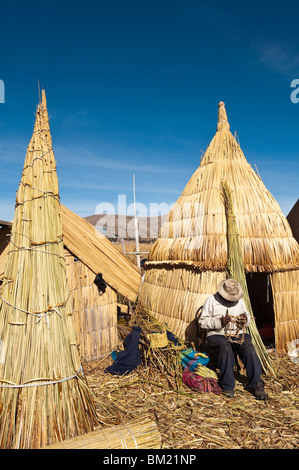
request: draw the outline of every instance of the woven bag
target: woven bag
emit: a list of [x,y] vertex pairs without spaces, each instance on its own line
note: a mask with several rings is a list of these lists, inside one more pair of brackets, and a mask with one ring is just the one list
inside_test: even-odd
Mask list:
[[157,332],[149,334],[147,336],[150,341],[150,347],[154,349],[155,348],[161,348],[167,346],[169,341],[168,340],[166,331],[162,332]]

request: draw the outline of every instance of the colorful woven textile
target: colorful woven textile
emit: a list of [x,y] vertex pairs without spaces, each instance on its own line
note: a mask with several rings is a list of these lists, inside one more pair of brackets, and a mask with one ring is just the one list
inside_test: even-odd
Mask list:
[[221,389],[218,384],[217,380],[209,377],[202,377],[187,369],[183,373],[182,377],[183,383],[191,389],[195,391],[202,392],[208,392],[213,393],[217,395],[221,395]]
[[207,365],[209,361],[209,357],[206,355],[202,353],[200,353],[196,351],[191,348],[188,349],[183,351],[181,351],[180,356],[181,364],[184,369],[187,365],[192,372],[199,364],[206,365]]

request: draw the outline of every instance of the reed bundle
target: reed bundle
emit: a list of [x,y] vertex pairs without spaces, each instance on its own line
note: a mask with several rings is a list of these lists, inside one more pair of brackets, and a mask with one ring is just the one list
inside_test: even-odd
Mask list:
[[97,422],[97,417],[93,402],[82,371],[68,291],[60,212],[58,181],[50,131],[45,94],[43,90],[42,100],[37,109],[33,135],[28,147],[22,177],[17,195],[15,212],[8,252],[8,257],[1,292],[0,315],[0,337],[3,342],[5,351],[5,360],[0,365],[0,407],[1,411],[0,440],[0,448],[36,448],[92,430]]
[[[93,227],[87,220],[83,219],[62,204],[60,204],[60,213],[62,225],[63,237],[63,242],[68,252],[74,254],[87,267],[95,274],[102,273],[105,281],[116,291],[126,298],[133,302],[136,300],[139,291],[141,280],[141,276],[137,267],[122,253],[120,248],[113,244],[104,236]],[[3,277],[8,252],[7,245],[7,239],[10,232],[10,226],[1,229],[0,242],[0,278]]]
[[45,450],[50,449],[120,449],[159,449],[161,446],[161,437],[155,422],[146,417],[133,420],[125,424],[104,428],[98,429],[92,432],[46,447]]
[[227,267],[228,277],[237,280],[243,289],[244,295],[243,299],[251,318],[250,324],[247,328],[252,340],[254,346],[262,365],[263,371],[267,374],[271,374],[276,376],[276,372],[270,357],[266,350],[257,328],[254,317],[248,292],[240,243],[237,223],[234,213],[234,208],[231,191],[227,184],[223,182],[222,187],[227,220],[227,234],[228,256],[228,260]]

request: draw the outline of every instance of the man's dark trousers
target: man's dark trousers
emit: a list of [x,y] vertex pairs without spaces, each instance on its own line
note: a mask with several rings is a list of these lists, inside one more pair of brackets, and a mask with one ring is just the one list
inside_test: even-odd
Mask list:
[[233,391],[235,386],[235,380],[233,372],[235,364],[235,358],[234,353],[238,354],[246,370],[249,388],[254,389],[257,382],[264,382],[261,378],[261,364],[252,343],[250,335],[246,334],[244,336],[244,342],[241,344],[231,342],[223,335],[216,335],[207,336],[207,342],[210,348],[216,352],[217,356],[217,363],[220,370],[219,384],[224,391]]

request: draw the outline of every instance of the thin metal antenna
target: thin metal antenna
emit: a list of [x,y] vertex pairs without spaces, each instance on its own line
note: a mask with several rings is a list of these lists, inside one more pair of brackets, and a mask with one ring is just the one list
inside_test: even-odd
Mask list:
[[39,98],[39,102],[41,102],[41,98],[40,87],[40,82],[38,78],[38,88]]
[[138,220],[136,214],[136,210],[135,189],[135,175],[133,175],[133,184],[134,204],[134,210],[135,214],[134,218],[135,226],[135,239],[136,243],[135,250],[134,252],[127,252],[125,246],[124,238],[122,238],[122,240],[123,254],[128,255],[135,255],[138,268],[141,269],[141,265],[140,256],[142,254],[149,254],[149,252],[140,252],[139,241],[138,224]]
[[138,223],[138,220],[136,214],[136,209],[135,190],[135,175],[133,175],[133,188],[134,202],[134,206],[135,224],[135,232],[136,250],[136,257],[137,265],[140,271],[141,265],[140,259],[139,242]]

